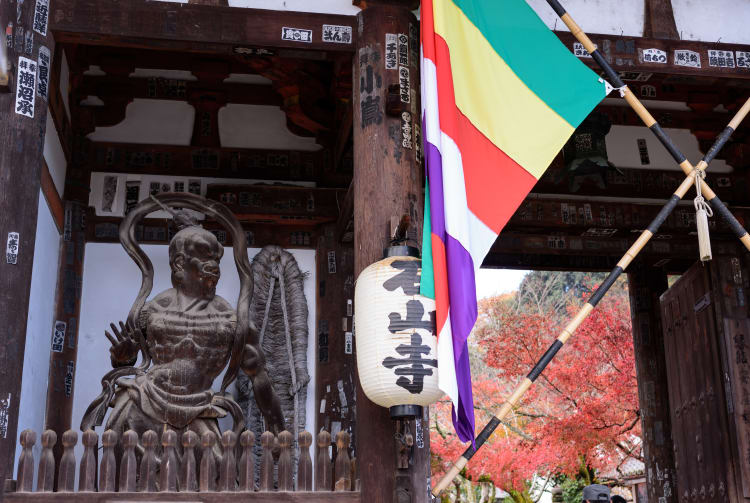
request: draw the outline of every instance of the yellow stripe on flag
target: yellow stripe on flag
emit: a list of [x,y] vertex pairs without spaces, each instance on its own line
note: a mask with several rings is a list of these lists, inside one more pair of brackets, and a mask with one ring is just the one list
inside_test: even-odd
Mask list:
[[451,52],[451,66],[456,104],[463,114],[495,145],[536,178],[541,176],[575,129],[526,86],[495,51],[477,28],[451,0],[433,0],[435,32],[445,40]]

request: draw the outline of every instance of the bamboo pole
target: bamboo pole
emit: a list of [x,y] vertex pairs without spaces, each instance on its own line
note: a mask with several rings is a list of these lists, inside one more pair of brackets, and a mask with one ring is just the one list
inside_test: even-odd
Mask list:
[[[623,97],[626,101],[667,150],[686,175],[694,170],[703,171],[729,138],[739,124],[750,111],[750,100],[746,101],[706,154],[703,159],[695,168],[678,149],[656,120],[639,100],[624,83],[617,72],[612,68],[593,43],[557,0],[546,0],[576,38],[584,47],[602,69],[613,86],[621,91]],[[744,228],[710,187],[703,181],[701,186],[704,197],[715,211],[728,223],[733,232],[746,248],[750,251],[750,236]]]
[[[475,439],[475,447],[469,446],[432,490],[432,494],[436,497],[447,487],[488,439],[522,397],[580,325],[589,315],[619,277],[657,231],[679,202],[694,184],[699,172],[704,172],[708,165],[728,140],[730,136],[750,111],[750,98],[742,105],[723,132],[719,135],[712,146],[695,168],[680,154],[660,127],[661,135],[668,141],[667,149],[678,154],[675,160],[679,162],[685,173],[686,177],[657,215],[626,252],[604,281],[579,311],[561,332],[557,338],[504,403],[496,415],[492,417]],[[713,192],[703,183],[703,192],[707,200],[714,201],[730,216],[742,231],[738,237],[750,251],[750,236]],[[596,51],[596,47],[564,10],[561,16],[568,27],[589,52]],[[647,125],[659,125],[631,92],[625,87],[625,98]],[[559,3],[555,0],[547,0],[550,5]],[[715,210],[727,218],[713,203]],[[615,72],[607,65],[606,71]],[[731,226],[733,221],[727,219]]]

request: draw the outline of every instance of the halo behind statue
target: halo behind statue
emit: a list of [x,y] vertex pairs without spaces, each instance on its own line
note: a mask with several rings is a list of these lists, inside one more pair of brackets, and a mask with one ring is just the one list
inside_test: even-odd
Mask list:
[[[234,258],[240,280],[240,290],[237,305],[237,323],[230,361],[220,389],[223,393],[237,376],[245,343],[246,334],[250,334],[249,310],[253,289],[253,279],[248,255],[245,233],[236,217],[226,206],[217,201],[210,200],[198,195],[186,193],[163,193],[141,201],[131,210],[120,225],[119,238],[123,247],[142,272],[142,284],[128,315],[127,324],[135,324],[145,303],[153,288],[154,271],[152,262],[135,239],[134,227],[150,213],[165,208],[175,216],[175,224],[181,227],[199,224],[192,222],[182,211],[176,214],[165,207],[172,206],[194,210],[203,213],[217,221],[231,234]],[[140,367],[145,370],[150,363],[150,357],[144,344],[142,343],[143,362]]]

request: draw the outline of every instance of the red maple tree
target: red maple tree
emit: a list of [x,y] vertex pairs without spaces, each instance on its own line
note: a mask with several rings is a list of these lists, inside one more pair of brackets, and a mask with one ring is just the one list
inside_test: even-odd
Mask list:
[[[474,480],[487,477],[504,490],[523,491],[527,482],[536,474],[577,474],[583,468],[589,467],[598,470],[612,470],[627,456],[641,457],[639,444],[640,424],[636,376],[629,308],[626,295],[604,300],[579,328],[516,408],[467,466],[467,475]],[[554,340],[568,319],[551,312],[525,312],[506,297],[486,299],[480,302],[480,316],[473,335],[474,375],[473,384],[477,430],[481,428]],[[431,409],[434,417],[431,444],[435,480],[465,448],[454,435],[450,420],[450,403],[446,400]],[[577,306],[569,305],[569,317],[576,313]]]

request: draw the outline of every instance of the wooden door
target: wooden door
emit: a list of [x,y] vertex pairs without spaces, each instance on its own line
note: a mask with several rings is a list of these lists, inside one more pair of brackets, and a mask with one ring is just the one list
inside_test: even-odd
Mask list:
[[653,473],[646,476],[654,477],[657,484],[667,484],[676,491],[679,503],[725,503],[745,500],[737,490],[735,480],[735,461],[736,445],[730,435],[725,382],[725,373],[722,366],[723,336],[719,331],[708,267],[696,262],[661,298],[661,305],[668,375],[669,400],[675,456],[675,474]]

